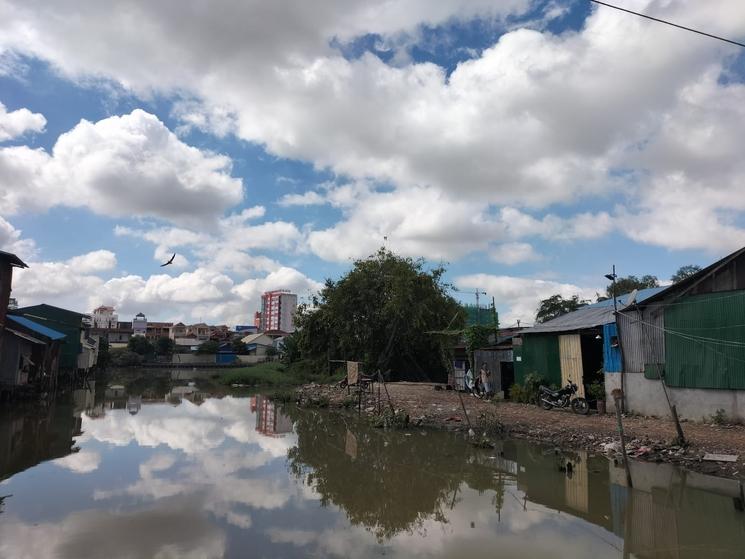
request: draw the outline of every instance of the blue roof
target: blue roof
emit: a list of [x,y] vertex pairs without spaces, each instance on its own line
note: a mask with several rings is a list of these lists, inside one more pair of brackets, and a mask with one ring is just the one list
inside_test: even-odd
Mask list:
[[52,340],[58,340],[66,337],[66,335],[57,331],[37,323],[23,316],[11,315],[7,315],[7,319],[36,333],[44,336]]

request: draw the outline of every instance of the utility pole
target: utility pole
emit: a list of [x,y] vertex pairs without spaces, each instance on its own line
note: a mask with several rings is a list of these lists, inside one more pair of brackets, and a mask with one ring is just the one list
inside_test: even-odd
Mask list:
[[476,289],[474,293],[475,293],[476,300],[477,320],[477,322],[479,326],[481,325],[480,320],[480,310],[479,301],[480,295],[484,295],[488,294],[484,291],[480,291],[479,289]]

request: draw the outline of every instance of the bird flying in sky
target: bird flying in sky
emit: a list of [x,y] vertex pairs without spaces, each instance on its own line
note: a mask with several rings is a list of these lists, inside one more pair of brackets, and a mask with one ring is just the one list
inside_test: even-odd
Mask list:
[[162,266],[159,267],[164,267],[169,265],[173,263],[174,259],[175,259],[176,253],[174,253],[170,259],[166,262],[160,265]]

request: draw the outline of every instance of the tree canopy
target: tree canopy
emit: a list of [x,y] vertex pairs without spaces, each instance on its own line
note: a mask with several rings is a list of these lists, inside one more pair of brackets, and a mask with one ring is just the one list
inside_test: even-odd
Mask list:
[[156,354],[164,356],[169,356],[173,354],[175,349],[175,344],[174,340],[168,337],[162,336],[157,339],[155,343],[155,348]]
[[299,329],[298,344],[302,357],[313,362],[316,369],[326,370],[328,359],[362,361],[368,371],[380,370],[384,372],[391,369],[391,379],[445,380],[448,352],[451,339],[435,331],[462,329],[465,319],[460,306],[447,292],[448,287],[443,281],[444,267],[427,269],[423,260],[415,260],[398,256],[382,248],[376,254],[355,262],[351,271],[337,281],[327,280],[324,287],[314,301],[314,308],[300,306],[296,316],[296,323]]
[[142,356],[153,356],[155,349],[152,343],[148,339],[143,336],[133,336],[129,339],[127,349],[132,352],[136,353]]
[[537,323],[542,323],[567,313],[572,312],[588,304],[588,300],[580,299],[578,295],[575,295],[570,298],[565,298],[559,294],[555,294],[548,298],[541,301],[538,308],[535,321]]
[[[632,292],[635,289],[640,290],[650,288],[659,287],[659,281],[657,277],[652,275],[645,275],[640,278],[631,274],[630,276],[618,278],[616,281],[616,296],[618,296]],[[613,297],[613,285],[612,283],[607,286],[606,294],[609,298]]]
[[677,283],[693,275],[698,272],[703,268],[697,265],[686,265],[681,267],[672,275],[671,279],[673,283]]

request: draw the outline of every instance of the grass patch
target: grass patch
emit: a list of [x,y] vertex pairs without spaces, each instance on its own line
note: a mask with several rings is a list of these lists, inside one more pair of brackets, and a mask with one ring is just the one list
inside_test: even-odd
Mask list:
[[289,367],[279,362],[269,362],[241,368],[231,369],[220,375],[219,382],[227,385],[240,384],[248,386],[296,386],[312,382],[321,383],[328,383],[340,380],[339,376],[318,375],[311,372],[298,364],[294,364]]

